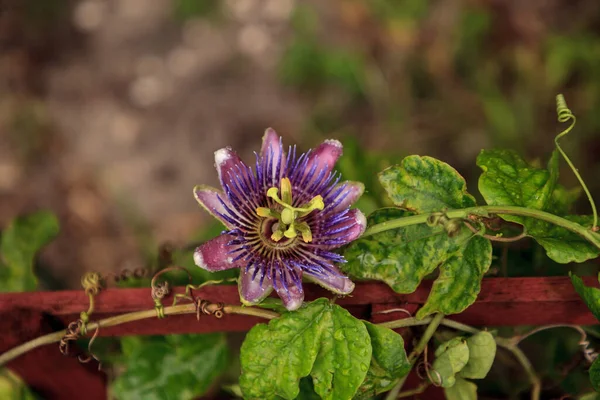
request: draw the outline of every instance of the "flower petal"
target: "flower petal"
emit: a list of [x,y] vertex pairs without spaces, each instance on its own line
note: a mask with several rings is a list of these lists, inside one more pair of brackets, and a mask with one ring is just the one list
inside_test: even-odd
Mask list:
[[330,264],[329,268],[337,273],[337,275],[332,273],[325,275],[319,275],[313,274],[308,271],[304,271],[304,275],[308,280],[312,281],[325,288],[337,294],[348,294],[352,292],[355,286],[353,282],[340,271],[336,266]]
[[195,264],[201,268],[212,272],[245,266],[248,262],[243,260],[234,261],[235,255],[230,252],[235,249],[235,246],[228,246],[227,244],[236,237],[223,232],[223,234],[197,247],[193,256]]
[[360,198],[364,191],[364,184],[360,182],[348,181],[337,185],[331,192],[333,197],[336,193],[338,195],[329,199],[325,199],[326,205],[324,212],[331,212],[336,213],[344,210],[348,208]]
[[330,139],[326,140],[310,154],[306,170],[311,172],[316,163],[315,174],[317,177],[324,168],[326,173],[332,171],[337,160],[343,154],[343,145],[338,140]]
[[234,150],[229,147],[225,147],[215,152],[215,164],[221,184],[225,189],[225,185],[230,185],[233,179],[237,180],[240,173],[247,173],[247,166],[241,159]]
[[[283,150],[283,147],[281,139],[273,128],[267,128],[263,137],[263,140],[261,148],[261,158],[263,163],[265,176],[265,182],[267,188],[274,187],[278,187],[280,180],[285,174],[284,170],[286,165],[286,154]],[[273,171],[269,174],[266,174],[269,170]]]
[[227,203],[226,196],[220,191],[207,185],[198,185],[194,187],[194,196],[200,205],[204,208],[214,217],[224,224],[227,228],[231,229],[234,227],[230,223],[223,218],[222,215],[227,215],[227,211],[218,197],[219,196],[223,201]]
[[254,268],[250,268],[247,272],[245,267],[240,268],[240,269],[240,277],[238,283],[238,290],[242,304],[249,306],[257,304],[266,298],[272,291],[273,287],[271,279],[269,276],[265,276],[261,286],[261,276],[260,272],[255,275],[253,280]]
[[356,209],[347,210],[347,216],[340,222],[335,224],[329,228],[329,234],[326,230],[320,239],[325,241],[323,248],[331,249],[340,247],[359,238],[365,231],[367,224],[366,218],[360,210]]
[[270,147],[275,153],[275,159],[278,159],[279,153],[281,150],[280,143],[280,139],[281,140],[279,136],[273,128],[267,128],[264,135],[262,140],[261,153],[261,157],[266,157]]
[[287,310],[293,311],[299,308],[302,304],[304,300],[304,292],[301,286],[297,286],[294,282],[288,285],[287,289],[280,286],[281,287],[276,288],[276,292],[281,299],[283,303]]

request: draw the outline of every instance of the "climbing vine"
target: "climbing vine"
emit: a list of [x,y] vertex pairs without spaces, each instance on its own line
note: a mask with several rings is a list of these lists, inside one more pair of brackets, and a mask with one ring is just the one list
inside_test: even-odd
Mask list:
[[[333,167],[343,148],[338,141],[327,141],[315,150],[297,156],[295,146],[285,150],[275,131],[268,129],[254,168],[247,167],[229,147],[216,152],[216,162],[222,189],[199,186],[193,190],[197,201],[228,228],[219,236],[196,247],[185,262],[220,275],[200,283],[195,282],[190,266],[170,266],[157,272],[150,283],[154,309],[92,321],[95,297],[109,283],[97,274],[87,274],[81,282],[89,298],[89,309],[65,329],[22,345],[0,356],[0,365],[38,346],[59,342],[61,352],[68,354],[70,343],[89,335],[88,355],[79,359],[84,362],[99,358],[93,353],[93,341],[101,328],[136,320],[189,313],[220,318],[227,313],[258,316],[269,321],[252,327],[241,346],[239,384],[229,386],[230,392],[248,399],[370,399],[380,395],[391,400],[424,392],[430,386],[442,387],[449,400],[477,399],[478,381],[486,377],[499,352],[505,352],[520,366],[528,380],[531,400],[540,400],[542,381],[519,346],[523,339],[539,332],[564,326],[541,327],[511,338],[502,337],[498,332],[477,329],[451,319],[474,303],[493,258],[493,245],[532,238],[551,260],[559,264],[580,263],[600,256],[600,239],[596,206],[582,177],[558,142],[573,129],[576,120],[560,94],[556,106],[559,122],[571,122],[568,128],[555,137],[555,147],[545,167],[530,163],[512,150],[482,150],[475,161],[482,171],[477,184],[483,203],[467,190],[466,180],[451,166],[432,157],[412,155],[378,173],[390,205],[365,216],[351,207],[364,191],[362,183],[341,181]],[[435,279],[425,305],[409,317],[377,325],[357,318],[335,302],[337,296],[349,295],[354,289],[353,280],[378,280],[398,293],[413,293],[428,276]],[[0,248],[8,274],[3,281],[21,281],[24,289],[31,289],[36,283],[19,277],[15,270],[31,268],[33,253],[57,232],[56,221],[49,217],[41,222],[34,219],[16,222],[3,233]],[[214,360],[215,368],[207,381],[188,373],[184,379],[196,382],[195,395],[206,390],[211,380],[224,369],[227,347],[222,336],[212,335],[190,353],[172,353],[168,350],[194,341],[191,337],[172,338],[148,344],[125,340],[126,353],[143,357],[153,347],[162,363],[187,362],[200,368],[204,356]],[[558,182],[561,157],[575,175],[590,203],[591,215],[573,215],[568,212],[577,196]],[[242,306],[212,302],[194,295],[202,286],[237,282]],[[591,365],[589,375],[593,389],[600,390],[600,363],[582,327],[566,326],[578,331],[583,364]],[[151,378],[139,384],[129,370],[117,379],[114,388],[117,397],[146,396]],[[586,287],[578,276],[570,275],[574,286],[595,316],[600,319],[600,289]],[[172,305],[162,304],[171,290],[166,274],[185,273],[186,293],[176,294]],[[318,283],[335,294],[330,297],[304,302],[303,279]],[[419,333],[414,343],[407,343],[394,329],[412,327]],[[407,390],[404,383],[413,369],[422,381],[416,388]],[[172,387],[164,392],[180,399]],[[223,270],[239,270],[237,278]],[[281,300],[267,296],[274,290]],[[34,236],[40,238],[37,242],[23,240]]]

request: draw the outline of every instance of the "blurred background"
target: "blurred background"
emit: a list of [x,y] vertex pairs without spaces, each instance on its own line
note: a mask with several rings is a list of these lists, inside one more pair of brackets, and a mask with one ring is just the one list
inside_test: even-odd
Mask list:
[[[451,164],[464,175],[475,193],[479,172],[474,161],[481,148],[506,147],[519,151],[525,158],[545,164],[553,148],[553,137],[564,128],[556,120],[555,95],[563,92],[579,123],[563,144],[598,200],[600,191],[600,1],[403,0],[222,0],[0,0],[0,227],[5,227],[13,217],[44,208],[56,212],[62,228],[59,236],[43,253],[38,271],[43,289],[77,288],[84,271],[114,272],[145,267],[155,262],[160,244],[168,242],[176,246],[213,235],[221,229],[198,207],[191,193],[195,184],[218,185],[212,152],[229,144],[247,160],[252,160],[265,128],[272,126],[284,137],[284,145],[297,143],[303,151],[328,138],[342,139],[346,151],[338,166],[345,178],[364,181],[368,191],[359,205],[366,213],[384,204],[376,177],[377,171],[409,154],[431,155]],[[565,274],[566,268],[550,268],[548,260],[536,251],[517,257],[538,260],[508,274]],[[561,180],[568,188],[578,185],[571,171],[563,167]],[[577,211],[589,214],[589,205],[580,198]],[[504,380],[508,391],[515,381]]]
[[[143,267],[161,242],[184,243],[212,222],[194,201],[190,191],[196,183],[217,184],[212,152],[229,144],[251,161],[265,127],[274,126],[288,144],[298,143],[304,151],[329,137],[343,140],[347,150],[340,167],[346,178],[363,180],[377,192],[376,171],[408,154],[432,155],[449,163],[465,175],[473,191],[479,172],[474,160],[481,148],[510,147],[544,163],[553,147],[553,137],[562,129],[556,121],[554,95],[563,92],[579,123],[564,145],[599,198],[600,112],[600,3],[591,0],[519,2],[488,0],[375,0],[369,1],[217,0],[0,0],[0,227],[19,214],[44,207],[58,213],[62,233],[44,254],[46,280],[55,288],[79,286],[80,271],[104,271]],[[562,170],[566,186],[577,184],[570,171]],[[374,205],[366,199],[362,206],[368,210]]]

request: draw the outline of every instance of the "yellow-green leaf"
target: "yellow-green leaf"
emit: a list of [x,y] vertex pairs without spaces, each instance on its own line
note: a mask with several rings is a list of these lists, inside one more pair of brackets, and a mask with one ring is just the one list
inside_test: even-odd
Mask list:
[[[348,263],[341,265],[342,270],[355,278],[379,280],[385,282],[395,291],[399,293],[410,293],[414,292],[424,277],[433,272],[438,266],[446,261],[459,247],[459,242],[457,238],[450,238],[442,227],[430,227],[425,224],[419,224],[387,231],[352,242],[343,252]],[[409,216],[414,214],[397,208],[385,208],[376,211],[367,218],[369,226],[390,220]]]
[[2,233],[0,244],[0,292],[9,292],[34,290],[37,285],[37,279],[33,270],[35,255],[41,248],[47,244],[58,234],[59,226],[57,218],[50,212],[41,211],[32,214],[14,219]]
[[451,387],[444,388],[444,392],[447,400],[477,400],[477,386],[473,383],[463,379],[457,377],[455,384]]
[[417,313],[416,317],[421,319],[431,314],[439,312],[448,315],[462,312],[475,301],[481,288],[481,280],[491,265],[492,257],[492,247],[489,240],[480,236],[474,236],[466,241],[440,268],[440,275],[435,281],[425,304]]
[[[545,210],[550,201],[552,193],[555,187],[558,175],[556,164],[558,157],[558,153],[554,151],[549,164],[550,170],[537,168],[530,165],[518,155],[515,151],[498,149],[500,150],[482,150],[477,159],[477,165],[484,171],[479,179],[479,189],[488,205],[502,205],[519,206],[541,210]],[[500,215],[504,220],[520,223],[527,226],[533,220],[522,216],[506,215]]]
[[432,366],[435,372],[432,372],[432,378],[436,381],[435,383],[446,388],[454,386],[456,379],[455,375],[459,373],[465,366],[469,359],[469,349],[464,338],[460,337],[456,337],[443,343],[436,349],[435,354],[436,358]]
[[446,163],[431,157],[414,155],[404,158],[400,164],[387,168],[379,174],[379,180],[393,202],[400,207],[415,211],[419,213],[471,207],[475,205],[475,198],[467,193],[465,180],[456,170]]
[[492,366],[496,353],[496,342],[492,334],[486,331],[482,331],[467,338],[466,343],[469,349],[469,359],[464,368],[460,371],[458,375],[464,378],[475,379],[481,379],[485,378]]

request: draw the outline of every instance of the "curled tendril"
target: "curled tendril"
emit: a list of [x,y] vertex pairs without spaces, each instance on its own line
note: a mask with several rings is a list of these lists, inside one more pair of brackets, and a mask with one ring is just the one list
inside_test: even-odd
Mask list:
[[559,140],[570,132],[576,124],[576,118],[568,107],[565,98],[561,93],[556,96],[557,114],[559,123],[571,122],[570,126],[565,129],[555,137],[555,146],[567,163],[577,178],[585,193],[592,209],[593,218],[592,231],[598,231],[598,219],[596,207],[592,196],[584,181],[578,171],[569,158],[560,146],[559,144]]
[[[439,387],[443,385],[443,379],[441,375],[437,370],[433,369],[431,364],[428,361],[428,346],[426,346],[423,353],[423,357],[424,357],[423,361],[418,364],[416,370],[417,375],[421,380],[425,380],[425,378],[433,385]],[[433,378],[434,375],[436,379]],[[425,371],[425,374],[422,373]]]
[[[90,315],[94,312],[95,296],[99,293],[102,288],[100,274],[93,272],[85,274],[82,278],[81,281],[82,286],[89,299],[89,306],[87,311],[81,311],[79,319],[70,323],[67,328],[65,334],[59,342],[59,351],[64,355],[69,355],[69,343],[78,339],[87,334],[87,324],[89,321]],[[85,359],[79,358],[80,362],[88,362],[89,360],[85,361]],[[94,336],[94,338],[97,334],[97,329]],[[92,358],[96,358],[93,354]]]
[[158,318],[165,318],[164,307],[162,303],[162,299],[168,295],[170,291],[168,281],[157,283],[158,277],[168,272],[178,270],[186,272],[189,280],[191,283],[192,277],[188,270],[182,267],[178,266],[170,266],[156,273],[153,277],[151,281],[151,296],[154,302]]
[[527,237],[527,231],[524,225],[523,227],[523,231],[518,235],[511,237],[502,237],[501,234],[494,235],[490,235],[485,233],[486,227],[484,223],[480,221],[475,221],[480,224],[479,229],[475,227],[465,220],[464,223],[467,228],[477,235],[481,236],[492,241],[509,243],[510,242],[514,242],[522,239]]
[[92,346],[99,333],[99,326],[97,326],[95,330],[93,335],[88,343],[88,354],[86,357],[82,357],[82,355],[78,355],[78,361],[81,363],[87,363],[91,361],[93,359],[97,361],[98,365],[99,372],[102,368],[102,364],[100,360],[94,353],[92,350]]
[[202,299],[196,299],[195,303],[196,305],[196,316],[199,321],[201,314],[208,315],[213,315],[217,318],[221,319],[224,315],[224,309],[225,305],[221,302],[215,303],[211,303],[210,301]]
[[209,280],[202,283],[203,284],[195,285],[190,284],[186,285],[184,294],[176,294],[174,297],[173,306],[175,306],[179,301],[183,300],[187,300],[192,302],[196,302],[193,292],[194,290],[198,290],[205,286],[216,285],[223,283],[232,283],[237,282],[237,278],[226,278],[228,279],[214,280]]

